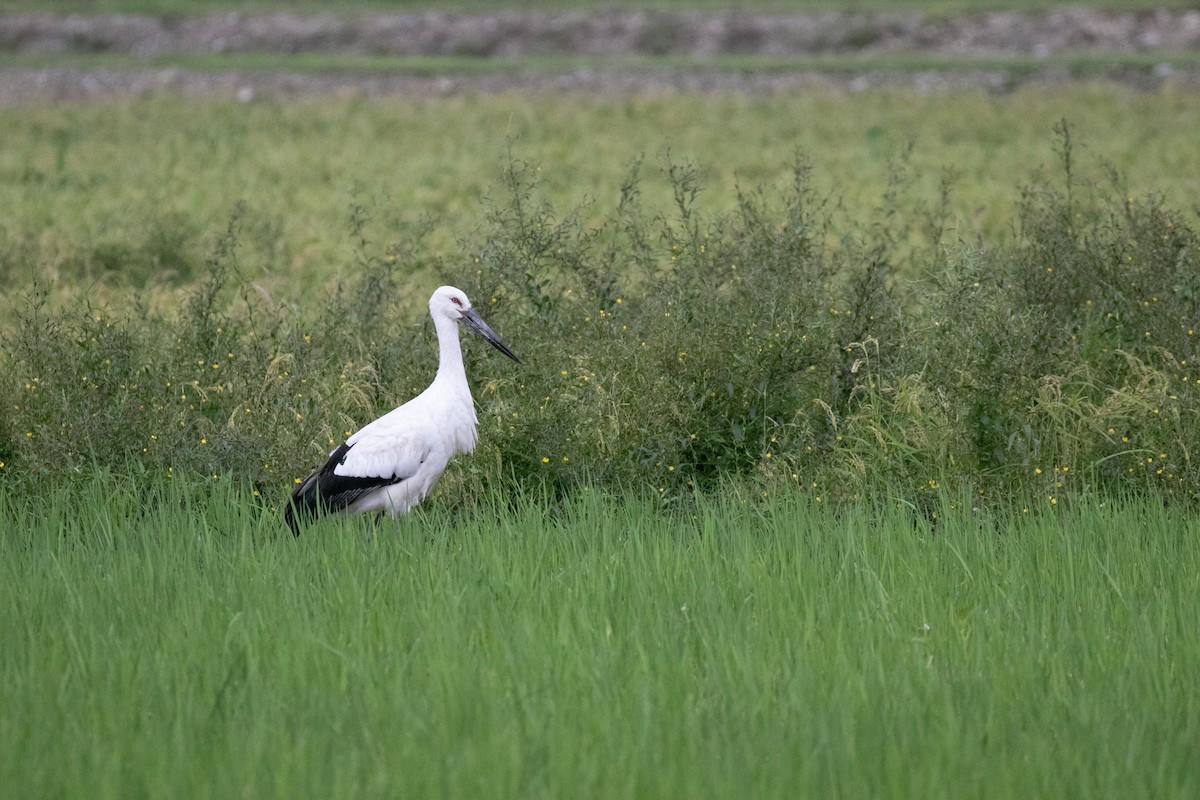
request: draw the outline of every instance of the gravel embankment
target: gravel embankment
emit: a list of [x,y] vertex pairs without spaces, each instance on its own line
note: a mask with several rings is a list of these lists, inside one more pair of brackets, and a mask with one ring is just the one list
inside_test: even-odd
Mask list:
[[[1171,66],[1165,56],[1200,50],[1200,10],[1111,13],[1072,8],[1038,14],[985,13],[935,19],[919,13],[783,15],[739,13],[537,12],[308,15],[231,13],[193,17],[104,16],[31,14],[0,17],[0,52],[38,58],[104,53],[149,58],[218,53],[329,54],[408,56],[464,56],[499,59],[550,54],[592,56],[683,56],[700,60],[698,68],[567,68],[558,74],[513,68],[488,74],[421,77],[365,71],[199,71],[174,68],[62,66],[0,69],[0,105],[46,100],[101,99],[164,92],[193,96],[288,97],[333,93],[373,96],[502,91],[515,88],[618,93],[688,91],[776,92],[814,85],[851,91],[884,86],[907,86],[926,93],[966,87],[1004,92],[1029,81],[1058,83],[1075,79],[1074,73],[1042,60],[1068,54],[1100,59],[1085,75],[1149,89],[1168,81],[1185,86],[1200,86],[1200,68]],[[909,70],[730,72],[703,66],[703,59],[725,55],[754,55],[777,58],[848,54],[871,56],[914,54],[960,59],[985,58],[1023,59],[1020,68]],[[1104,57],[1140,55],[1145,66],[1103,65]],[[1164,63],[1154,63],[1155,53],[1164,54]]]

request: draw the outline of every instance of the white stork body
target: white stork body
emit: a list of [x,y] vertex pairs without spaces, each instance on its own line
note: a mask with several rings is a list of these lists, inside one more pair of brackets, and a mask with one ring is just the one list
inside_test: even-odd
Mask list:
[[298,536],[300,523],[321,510],[353,513],[383,510],[394,515],[403,514],[424,498],[456,452],[470,452],[475,448],[477,419],[464,368],[457,324],[465,324],[519,364],[519,360],[472,308],[464,292],[445,285],[434,292],[429,304],[439,343],[439,367],[432,384],[418,396],[358,430],[331,453],[325,464],[298,486],[285,513],[286,522]]

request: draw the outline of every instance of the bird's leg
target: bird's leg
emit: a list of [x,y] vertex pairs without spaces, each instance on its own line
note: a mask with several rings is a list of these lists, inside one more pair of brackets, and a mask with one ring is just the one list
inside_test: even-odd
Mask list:
[[371,528],[366,535],[365,540],[368,544],[372,543],[376,532],[379,530],[383,516],[383,512],[379,512],[372,515],[372,523]]

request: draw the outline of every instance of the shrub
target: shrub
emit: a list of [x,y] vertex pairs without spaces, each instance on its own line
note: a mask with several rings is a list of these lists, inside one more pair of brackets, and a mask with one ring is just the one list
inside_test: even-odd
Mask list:
[[2,370],[9,403],[0,423],[3,478],[32,488],[98,464],[114,471],[166,473],[184,481],[233,474],[278,499],[344,435],[422,389],[434,373],[431,327],[422,315],[430,270],[463,288],[527,363],[519,367],[468,341],[467,356],[482,420],[479,455],[457,462],[443,482],[442,500],[471,503],[485,483],[541,486],[560,496],[585,483],[624,489],[637,486],[669,503],[728,484],[759,494],[789,488],[829,500],[890,492],[927,511],[941,492],[956,492],[964,503],[1065,502],[1077,487],[1156,493],[1193,503],[1200,497],[1197,342],[1200,241],[1193,226],[1155,197],[1134,198],[1115,178],[1097,188],[1077,181],[1068,127],[1058,134],[1063,175],[1024,189],[1013,240],[974,246],[946,239],[949,179],[934,203],[913,202],[902,158],[872,220],[846,221],[834,200],[813,193],[810,164],[798,158],[783,185],[739,190],[732,214],[701,212],[702,172],[694,163],[665,158],[660,173],[675,197],[669,209],[642,208],[643,163],[632,163],[615,208],[606,213],[587,203],[562,212],[540,198],[537,166],[514,158],[505,166],[479,226],[460,242],[461,258],[450,264],[425,247],[421,236],[380,250],[362,234],[369,210],[356,203],[349,217],[357,252],[353,272],[319,300],[283,299],[243,277],[238,261],[244,214],[238,210],[176,309],[164,309],[148,289],[130,291],[131,302],[113,306],[56,304],[51,286],[35,285],[10,310]]

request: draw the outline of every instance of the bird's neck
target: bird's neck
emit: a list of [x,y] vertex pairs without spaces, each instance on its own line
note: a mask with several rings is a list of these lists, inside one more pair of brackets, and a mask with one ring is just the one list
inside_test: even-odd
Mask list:
[[438,384],[449,384],[467,386],[467,382],[459,337],[458,325],[453,321],[440,316],[434,320],[439,344],[439,358],[437,374],[434,382]]

